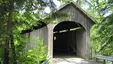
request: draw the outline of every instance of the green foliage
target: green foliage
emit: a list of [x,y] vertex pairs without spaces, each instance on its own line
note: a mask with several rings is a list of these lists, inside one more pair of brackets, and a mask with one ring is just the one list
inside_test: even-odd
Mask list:
[[112,14],[106,18],[106,20],[101,23],[96,25],[92,28],[93,32],[91,34],[91,41],[93,52],[98,53],[105,55],[112,55],[113,53],[112,54],[113,50],[112,51],[113,47],[113,38],[112,40],[113,36],[113,29],[112,31],[113,25],[112,21],[113,19],[112,18],[113,14]]
[[[88,6],[90,7],[86,9],[88,10],[85,10],[93,17],[94,17],[97,22],[102,22],[102,21],[105,17],[106,16],[111,12],[113,8],[112,9],[112,4],[109,3],[110,0],[86,0],[87,4],[87,6]],[[113,3],[112,1],[111,3]]]
[[0,54],[0,63],[3,63],[3,59],[4,51],[4,47],[0,47],[0,52],[3,52],[1,53]]
[[[46,0],[44,3],[44,0],[31,0],[33,1],[29,0],[0,0],[0,62],[6,64],[10,64],[8,63],[14,64],[18,64],[15,61],[22,55],[18,54],[21,52],[22,54],[25,50],[24,51],[25,47],[25,44],[23,36],[20,35],[22,34],[20,34],[22,30],[27,29],[32,27],[33,25],[39,23],[37,22],[40,18],[41,20],[40,12],[44,11],[44,9],[47,5],[48,4],[50,3],[51,5],[50,1],[47,2]],[[38,12],[33,12],[36,11]],[[52,0],[51,1],[52,3]],[[5,62],[2,62],[3,61]]]
[[[47,50],[45,45],[44,47],[43,41],[39,40],[39,38],[35,39],[32,40],[36,40],[36,43],[39,44],[34,46],[28,50],[27,51],[26,46],[28,43],[29,45],[28,40],[24,35],[18,34],[19,35],[14,35],[14,43],[15,47],[16,59],[15,61],[19,64],[40,64],[41,61],[45,61],[47,56]],[[0,50],[2,53],[0,53],[0,63],[4,64],[3,63],[4,53],[4,47],[2,43],[2,47],[1,45]],[[11,56],[13,56],[11,52],[10,53],[9,57],[10,59],[9,64],[13,64],[14,61],[12,60],[15,59]],[[10,50],[11,51],[14,51],[12,50],[11,49],[10,47]]]
[[36,39],[38,44],[39,45],[35,46],[29,50],[27,51],[19,52],[19,56],[20,55],[17,59],[17,62],[20,64],[40,64],[41,61],[45,61],[47,56],[47,52],[46,48],[43,44],[43,41],[42,41],[37,38],[38,39]]
[[67,4],[72,2],[75,3],[80,6],[84,4],[86,1],[87,0],[75,0],[77,1],[69,0],[57,0],[64,4]]
[[112,16],[113,18],[113,11],[112,13],[113,8],[112,4],[113,6],[113,1],[109,0],[86,0],[87,4],[87,6],[88,6],[90,7],[86,9],[87,13],[93,17],[97,22],[97,24],[95,24],[92,28],[90,33],[91,41],[91,54],[96,54],[109,55],[113,55],[113,32],[112,27],[113,29],[113,24],[112,20],[113,22]]

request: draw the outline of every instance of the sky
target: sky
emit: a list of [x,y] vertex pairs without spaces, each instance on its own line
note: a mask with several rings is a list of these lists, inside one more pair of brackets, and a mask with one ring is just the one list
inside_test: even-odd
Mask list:
[[[54,0],[52,1],[56,4],[57,8],[59,8],[61,4],[58,0]],[[84,7],[83,5],[81,8],[84,9],[84,10],[88,8],[89,6],[86,2]],[[46,7],[45,10],[47,13],[50,13],[50,8],[48,7]],[[109,11],[106,15],[105,13],[105,17],[109,15],[110,13],[111,15],[111,11]],[[75,2],[77,0],[71,0]],[[100,1],[102,0],[98,0]]]
[[[60,2],[56,0],[54,0],[53,1],[56,5],[58,9],[60,6]],[[50,9],[51,8],[47,7],[45,8],[45,12],[50,13]]]
[[[57,8],[59,8],[61,4],[58,0],[54,0],[52,1],[56,4]],[[47,7],[45,8],[45,12],[50,13],[50,9],[51,8]],[[87,8],[89,6],[83,6],[85,7],[81,7],[83,8]],[[75,2],[77,1],[75,0],[71,0]]]
[[53,0],[53,1],[57,6],[58,9],[60,6],[60,2],[56,0]]

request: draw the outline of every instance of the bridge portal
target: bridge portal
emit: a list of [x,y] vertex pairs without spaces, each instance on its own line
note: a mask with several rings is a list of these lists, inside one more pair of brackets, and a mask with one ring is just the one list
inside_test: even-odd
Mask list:
[[70,21],[65,21],[63,22],[62,22],[58,24],[54,27],[53,38],[53,57],[57,56],[58,55],[70,55],[79,56],[80,52],[83,53],[84,47],[85,46],[83,46],[85,42],[84,41],[85,36],[84,38],[85,29],[82,27],[82,25],[76,22]]

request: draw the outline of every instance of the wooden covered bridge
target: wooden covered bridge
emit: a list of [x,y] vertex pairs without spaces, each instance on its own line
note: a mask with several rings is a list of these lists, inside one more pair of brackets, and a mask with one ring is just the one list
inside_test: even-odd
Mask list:
[[[29,38],[34,38],[38,37],[42,40],[44,41],[44,45],[48,46],[47,47],[48,53],[52,58],[57,56],[58,55],[73,55],[77,57],[80,57],[85,59],[89,59],[90,51],[90,31],[91,27],[95,24],[95,21],[79,7],[73,3],[69,3],[71,4],[68,4],[59,9],[58,11],[61,12],[68,14],[68,17],[60,20],[61,21],[57,20],[60,18],[55,19],[52,21],[50,22],[54,22],[56,23],[51,23],[43,26],[40,28],[35,28],[35,30],[31,31],[32,30],[28,30],[24,31],[25,35]],[[28,49],[36,44],[36,43],[37,42],[33,41],[29,44],[28,45]]]

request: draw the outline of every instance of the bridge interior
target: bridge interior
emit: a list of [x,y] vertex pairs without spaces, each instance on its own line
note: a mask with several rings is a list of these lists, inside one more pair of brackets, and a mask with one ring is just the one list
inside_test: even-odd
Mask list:
[[82,32],[78,32],[82,29],[82,27],[79,23],[67,21],[66,22],[62,22],[55,26],[57,27],[54,28],[54,32],[53,36],[54,34],[53,43],[53,57],[56,57],[60,55],[66,55],[77,56],[77,49],[78,51],[77,47],[79,47],[77,43],[77,42],[81,42],[80,41],[80,38],[79,41],[78,40],[78,36],[80,36]]

